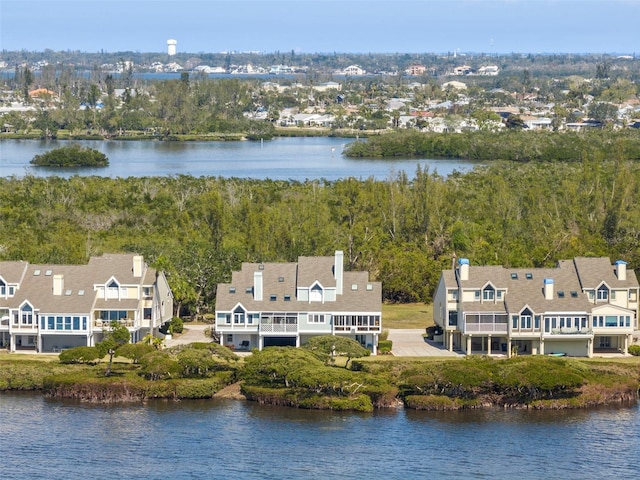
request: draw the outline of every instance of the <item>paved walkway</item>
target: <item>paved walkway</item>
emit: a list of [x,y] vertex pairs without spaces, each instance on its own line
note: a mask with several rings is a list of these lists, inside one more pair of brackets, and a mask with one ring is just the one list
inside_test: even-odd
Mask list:
[[393,341],[392,352],[393,355],[399,357],[438,356],[455,357],[461,354],[454,352],[450,352],[441,345],[435,342],[426,340],[422,337],[426,330],[420,329],[389,329],[388,340]]
[[193,325],[185,324],[183,333],[178,336],[174,336],[169,340],[165,339],[165,346],[170,347],[198,342],[212,342],[211,338],[205,336],[204,331],[207,328],[212,326],[210,325]]

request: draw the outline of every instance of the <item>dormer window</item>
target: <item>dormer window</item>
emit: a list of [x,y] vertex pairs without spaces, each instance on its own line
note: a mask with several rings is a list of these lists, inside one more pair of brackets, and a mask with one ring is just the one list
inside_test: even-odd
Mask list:
[[322,288],[319,284],[314,284],[310,291],[310,295],[309,300],[313,302],[321,302],[323,298],[323,293]]
[[600,301],[608,301],[609,297],[609,290],[606,286],[606,285],[602,284],[597,290],[597,300]]
[[107,298],[113,299],[118,298],[118,293],[119,287],[118,283],[114,280],[112,280],[107,286]]
[[488,301],[494,300],[495,293],[495,289],[491,286],[489,285],[483,289],[483,300],[490,300]]

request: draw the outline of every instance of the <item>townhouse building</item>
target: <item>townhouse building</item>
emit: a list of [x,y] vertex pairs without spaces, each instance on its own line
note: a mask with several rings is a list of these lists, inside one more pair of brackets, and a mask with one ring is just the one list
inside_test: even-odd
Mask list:
[[507,268],[500,266],[471,266],[468,259],[460,259],[454,268],[443,271],[434,296],[434,322],[442,329],[442,343],[450,350],[459,350],[468,354],[476,353],[533,354],[546,354],[590,357],[599,353],[616,352],[626,353],[638,328],[638,305],[639,285],[634,271],[627,269],[627,263],[619,259],[613,264],[605,257],[591,258],[577,257],[572,260],[560,260],[555,268]]
[[238,349],[262,349],[269,346],[300,346],[313,336],[326,335],[340,335],[354,339],[376,354],[378,337],[382,330],[381,314],[381,282],[370,282],[368,272],[344,272],[342,251],[336,251],[334,256],[318,257],[299,257],[297,262],[285,263],[243,263],[240,271],[233,272],[231,282],[219,284],[217,291],[215,328],[220,337],[220,343]]
[[141,255],[127,254],[107,254],[91,258],[87,265],[68,265],[32,264],[22,261],[0,261],[0,345],[12,351],[27,350],[38,352],[56,353],[65,349],[80,346],[93,346],[100,341],[111,322],[120,322],[128,328],[133,343],[140,340],[148,333],[155,334],[163,323],[171,319],[173,312],[173,297],[164,274],[148,266]]

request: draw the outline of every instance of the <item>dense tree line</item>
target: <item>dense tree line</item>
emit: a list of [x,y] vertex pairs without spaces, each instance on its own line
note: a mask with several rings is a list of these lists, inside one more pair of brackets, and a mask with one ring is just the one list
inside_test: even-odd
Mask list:
[[603,158],[613,155],[620,159],[640,160],[640,133],[632,130],[618,131],[607,131],[595,130],[590,132],[566,132],[562,134],[547,131],[527,132],[518,131],[495,132],[483,131],[444,135],[435,133],[425,133],[414,131],[399,131],[369,138],[365,141],[350,143],[344,153],[350,157],[396,157],[459,158],[482,161],[496,160],[529,161],[578,161],[584,157]]
[[345,251],[346,268],[369,270],[373,279],[381,280],[386,302],[430,301],[442,268],[450,268],[453,257],[468,257],[473,264],[502,264],[508,266],[552,266],[559,259],[582,255],[606,255],[627,260],[631,268],[640,265],[640,217],[637,213],[640,172],[638,163],[594,157],[571,163],[494,163],[467,173],[454,173],[447,178],[418,169],[412,179],[402,172],[388,181],[345,179],[333,182],[317,180],[303,182],[179,176],[154,178],[32,177],[0,179],[0,258],[52,263],[83,263],[89,256],[107,252],[129,251],[143,254],[154,265],[167,271],[178,305],[189,311],[214,307],[216,283],[226,281],[242,261],[295,261],[299,255],[332,255],[337,248]]

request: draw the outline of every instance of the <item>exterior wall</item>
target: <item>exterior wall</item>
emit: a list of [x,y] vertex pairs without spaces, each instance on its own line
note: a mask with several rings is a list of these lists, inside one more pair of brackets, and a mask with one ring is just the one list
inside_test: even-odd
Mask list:
[[560,353],[564,353],[569,356],[584,357],[589,357],[589,340],[585,339],[582,339],[574,341],[568,341],[564,340],[556,341],[548,339],[545,339],[544,346],[544,354]]

